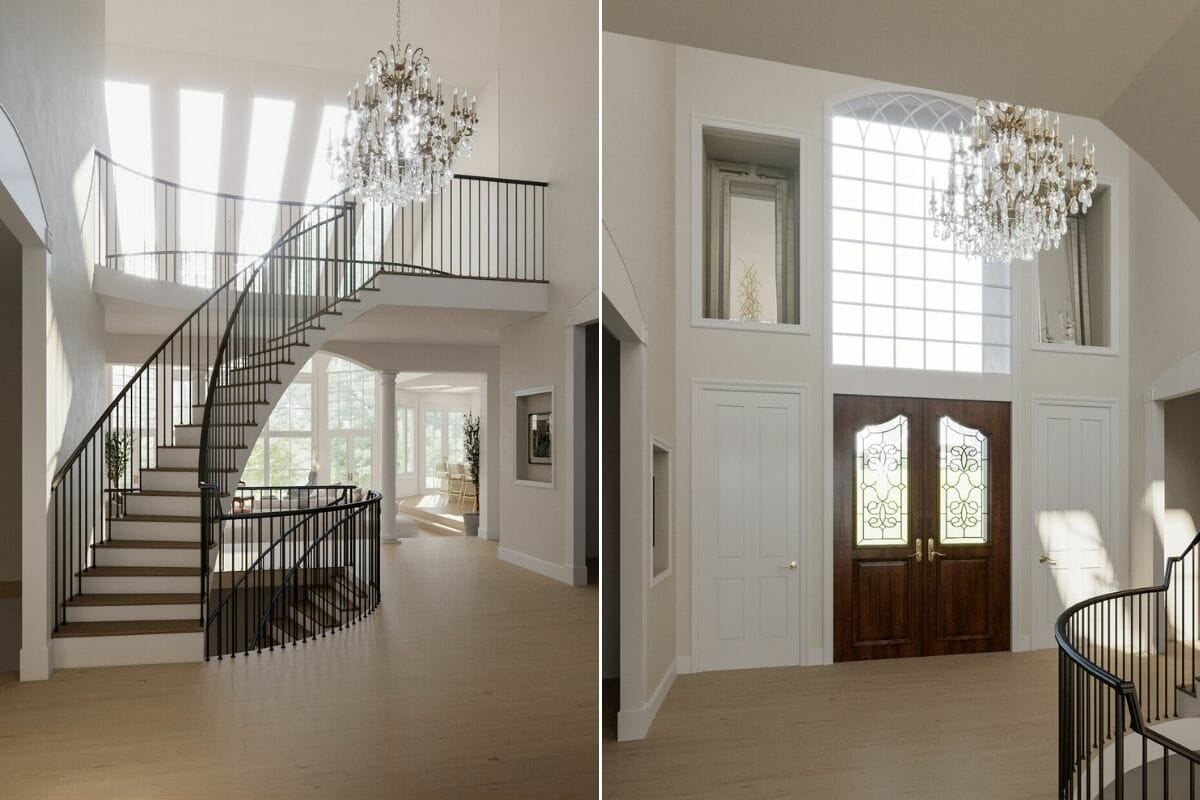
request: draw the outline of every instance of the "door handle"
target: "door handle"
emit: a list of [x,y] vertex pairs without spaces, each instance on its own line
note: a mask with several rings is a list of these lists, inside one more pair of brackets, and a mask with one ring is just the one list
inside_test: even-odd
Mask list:
[[934,542],[933,538],[927,538],[927,548],[929,560],[932,563],[937,556],[946,557],[945,553],[938,551],[934,549]]
[[923,543],[921,539],[917,537],[916,542],[916,549],[913,553],[909,554],[908,558],[915,558],[918,563],[922,562],[923,558]]
[[794,572],[798,570],[798,561],[793,560],[783,566],[787,569]]
[[1057,563],[1054,559],[1044,553],[1043,555],[1039,557],[1039,563],[1042,564],[1057,565]]

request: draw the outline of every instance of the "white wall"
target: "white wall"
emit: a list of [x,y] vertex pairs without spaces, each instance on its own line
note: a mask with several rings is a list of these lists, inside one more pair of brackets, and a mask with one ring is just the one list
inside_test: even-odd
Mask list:
[[[509,0],[503,4],[499,32],[501,47],[500,96],[500,173],[550,182],[546,194],[546,275],[550,283],[550,310],[546,315],[502,329],[499,348],[501,434],[499,476],[504,546],[526,557],[522,562],[565,581],[570,581],[573,436],[568,387],[568,357],[572,351],[567,315],[597,284],[598,163],[597,158],[598,14],[596,4],[587,0]],[[554,431],[555,482],[552,489],[516,484],[514,438],[515,390],[555,386]]]
[[1146,444],[1146,414],[1156,409],[1146,394],[1162,374],[1183,357],[1200,346],[1200,316],[1195,312],[1200,298],[1200,222],[1146,160],[1134,153],[1130,160],[1130,187],[1133,277],[1129,285],[1132,321],[1130,378],[1128,404],[1130,411],[1130,485],[1132,541],[1132,579],[1137,586],[1161,582],[1161,551],[1156,564],[1156,538],[1165,532],[1157,530],[1146,507],[1160,474],[1147,461],[1148,450],[1152,455],[1154,447]]
[[[674,205],[674,153],[675,55],[673,46],[621,36],[604,35],[604,197],[603,222],[615,248],[606,249],[604,262],[605,292],[616,307],[627,305],[639,309],[646,328],[646,441],[642,444],[648,455],[651,435],[673,447],[676,443],[676,341]],[[642,565],[647,636],[643,685],[631,687],[622,682],[622,698],[634,697],[637,707],[645,703],[676,660],[676,586],[679,574],[681,533],[680,504],[675,501],[675,565],[670,576],[650,587],[650,569]],[[633,555],[644,560],[649,550],[649,530],[639,531],[643,546]],[[630,283],[636,296],[624,301],[614,293]],[[676,473],[687,463],[676,460]],[[622,560],[632,554],[622,551]]]
[[[889,370],[833,369],[827,366],[825,278],[825,125],[828,106],[845,96],[890,87],[849,76],[606,34],[606,96],[619,92],[607,82],[625,73],[638,79],[622,79],[634,96],[615,101],[624,116],[635,110],[648,134],[638,157],[616,154],[621,125],[606,126],[605,187],[620,187],[640,194],[665,178],[650,155],[662,153],[650,107],[674,106],[670,146],[674,218],[665,223],[648,210],[640,236],[652,237],[651,229],[668,225],[674,229],[675,365],[676,548],[674,609],[675,631],[676,653],[686,658],[691,652],[691,384],[698,379],[799,384],[808,386],[802,534],[804,625],[802,662],[811,663],[831,659],[830,484],[830,399],[835,392],[975,397],[1012,400],[1014,431],[1013,466],[1013,647],[1028,647],[1030,618],[1029,485],[1031,448],[1030,409],[1035,395],[1120,400],[1120,429],[1128,428],[1129,364],[1129,150],[1097,121],[1063,116],[1063,130],[1095,141],[1103,179],[1112,182],[1116,239],[1113,263],[1119,294],[1116,357],[1030,351],[1033,330],[1031,265],[1018,263],[1013,270],[1013,375],[994,382],[978,376],[908,375]],[[803,310],[809,333],[805,335],[712,329],[692,326],[692,288],[702,251],[693,230],[692,181],[693,115],[797,132],[804,137],[800,203],[802,268],[805,272]],[[638,219],[613,202],[606,204],[605,219],[637,285],[664,281],[664,265],[644,256],[655,248],[633,243]],[[673,97],[662,97],[662,86],[669,80],[663,52],[673,51]],[[1122,437],[1117,468],[1124,487],[1129,437]],[[648,647],[671,638],[650,622]],[[1127,497],[1118,492],[1116,513],[1124,518]],[[672,343],[650,340],[650,353]]]
[[[46,403],[25,420],[22,428],[39,431],[36,443],[26,436],[22,453],[29,461],[25,477],[32,483],[22,511],[47,508],[43,483],[78,442],[101,408],[103,364],[103,313],[90,291],[91,271],[81,230],[94,146],[103,145],[102,84],[104,48],[103,4],[88,2],[41,3],[34,0],[10,0],[4,4],[0,29],[0,101],[22,140],[38,187],[52,241],[48,270],[25,268],[26,313],[32,298],[45,315],[44,341],[26,343],[38,355],[38,383],[42,377],[40,361],[44,354]],[[51,613],[45,561],[23,551],[23,614],[22,678],[45,678],[50,670],[47,614]],[[38,526],[26,533],[25,542],[44,543],[48,538]],[[34,610],[31,600],[43,600],[47,607]],[[39,441],[44,420],[45,441]]]

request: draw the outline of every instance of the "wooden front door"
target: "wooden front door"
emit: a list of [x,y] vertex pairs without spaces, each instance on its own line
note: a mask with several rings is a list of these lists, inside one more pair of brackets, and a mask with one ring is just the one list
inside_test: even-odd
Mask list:
[[1009,648],[1010,591],[1009,568],[1010,449],[1009,407],[1008,403],[837,395],[834,402],[834,623],[835,661],[1004,650]]

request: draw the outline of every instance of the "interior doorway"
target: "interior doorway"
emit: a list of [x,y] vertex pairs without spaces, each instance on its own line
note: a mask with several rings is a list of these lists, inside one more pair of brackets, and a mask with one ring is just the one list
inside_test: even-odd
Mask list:
[[[21,633],[21,601],[19,588],[21,584],[22,546],[21,508],[22,504],[22,426],[17,422],[23,419],[21,391],[0,394],[0,417],[10,422],[0,427],[0,500],[9,517],[0,532],[0,672],[18,671],[20,665]],[[0,333],[8,343],[20,342],[22,334],[22,246],[6,226],[0,223]],[[22,365],[20,346],[0,347],[0,368],[6,376],[20,376]]]
[[598,331],[601,345],[602,391],[601,418],[604,434],[602,441],[603,468],[600,481],[602,569],[602,692],[602,723],[605,738],[617,739],[617,724],[620,701],[620,540],[621,533],[620,516],[620,341],[606,328]]
[[838,395],[834,399],[834,641],[836,661],[1005,650],[1010,647],[1010,404],[976,401]]

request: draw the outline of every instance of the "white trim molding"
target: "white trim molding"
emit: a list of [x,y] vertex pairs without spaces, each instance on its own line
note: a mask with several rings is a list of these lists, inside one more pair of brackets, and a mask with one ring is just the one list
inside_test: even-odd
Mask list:
[[641,740],[645,738],[677,675],[677,660],[671,663],[648,700],[642,708],[631,710],[622,710],[618,712],[617,737],[619,741]]
[[513,565],[569,585],[573,583],[573,569],[568,565],[558,564],[519,552],[501,545],[497,550],[497,556],[500,560]]
[[667,456],[667,524],[666,528],[667,540],[667,566],[662,572],[655,574],[654,570],[655,566],[653,539],[655,522],[652,512],[649,530],[650,536],[648,544],[650,551],[648,562],[650,577],[649,587],[653,588],[672,574],[674,558],[675,520],[674,506],[675,498],[674,484],[675,476],[674,454],[671,447],[659,437],[652,434],[650,438],[651,457],[650,462],[650,476],[652,483],[650,491],[651,503],[653,509],[654,453],[656,449],[665,452]]
[[[556,455],[559,450],[557,443],[559,428],[558,422],[559,418],[556,407],[555,385],[544,386],[519,389],[513,391],[514,403],[514,412],[520,408],[519,398],[546,394],[550,395],[551,433],[551,459],[548,465],[550,469],[550,481],[541,481],[524,478],[514,478],[515,485],[541,489],[554,489],[557,475]],[[522,436],[528,436],[524,419],[515,419],[514,423],[515,429]],[[526,449],[517,440],[515,450],[518,454]],[[518,464],[513,464],[515,472]]]

